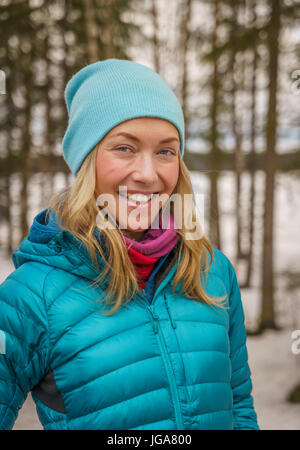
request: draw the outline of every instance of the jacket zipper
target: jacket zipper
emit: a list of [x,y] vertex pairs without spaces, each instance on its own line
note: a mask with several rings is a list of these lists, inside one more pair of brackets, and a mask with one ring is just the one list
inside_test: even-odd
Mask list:
[[176,324],[173,320],[170,312],[169,305],[168,305],[165,293],[164,291],[164,299],[166,307],[170,320],[171,324],[174,330],[175,328],[176,330]]
[[[159,319],[157,315],[153,310],[151,305],[147,305],[147,309],[149,310],[151,318],[154,333],[158,335],[160,346],[168,377],[171,390],[171,394],[174,406],[175,414],[176,421],[178,429],[182,430],[184,429],[183,425],[183,421],[181,412],[179,399],[175,379],[173,373],[172,366],[169,357],[164,338],[161,328],[159,324]],[[143,293],[147,296],[143,288]],[[170,313],[169,316],[171,318]]]
[[[189,395],[187,385],[187,383],[185,369],[182,354],[181,355],[179,344],[175,331],[174,331],[178,347],[179,351],[180,358],[181,360],[183,373],[184,379],[184,384],[186,393],[186,397],[190,402],[189,398]],[[173,321],[168,303],[166,295],[164,290],[164,299],[167,310],[169,315],[170,321],[174,330],[176,329],[176,323]]]

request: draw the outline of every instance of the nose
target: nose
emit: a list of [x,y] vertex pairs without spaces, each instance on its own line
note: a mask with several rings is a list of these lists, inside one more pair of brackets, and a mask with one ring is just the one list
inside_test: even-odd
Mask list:
[[132,178],[134,181],[149,185],[153,185],[157,182],[158,178],[157,167],[156,169],[155,163],[151,155],[143,154],[145,155],[139,155],[139,157],[135,160],[133,169]]

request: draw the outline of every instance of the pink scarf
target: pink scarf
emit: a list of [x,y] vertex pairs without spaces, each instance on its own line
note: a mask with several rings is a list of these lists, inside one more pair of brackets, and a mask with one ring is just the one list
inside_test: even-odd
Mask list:
[[131,245],[131,248],[144,255],[154,258],[158,258],[165,255],[174,247],[178,240],[179,236],[174,226],[174,217],[172,213],[170,213],[170,229],[162,229],[161,216],[159,219],[159,229],[155,229],[149,228],[145,233],[143,237],[142,241],[138,242],[129,238],[124,235],[121,235],[124,237],[127,247]]

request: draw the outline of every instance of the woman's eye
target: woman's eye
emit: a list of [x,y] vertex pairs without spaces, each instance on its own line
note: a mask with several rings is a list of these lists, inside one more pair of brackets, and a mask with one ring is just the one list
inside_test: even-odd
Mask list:
[[[175,156],[175,153],[173,151],[166,149],[165,149],[158,152],[164,156]],[[132,151],[131,150],[129,147],[125,146],[121,146],[116,148],[116,150],[120,151],[122,153],[129,153],[126,150]],[[168,152],[166,153],[161,153],[163,152]]]
[[131,150],[127,147],[125,146],[121,146],[116,149],[119,150],[123,153],[126,153],[122,151],[122,149],[126,149]]
[[175,156],[175,153],[171,151],[166,149],[167,150],[161,150],[161,152],[169,152],[169,155],[166,154],[164,154],[164,156],[168,156],[171,155],[172,157],[172,155]]

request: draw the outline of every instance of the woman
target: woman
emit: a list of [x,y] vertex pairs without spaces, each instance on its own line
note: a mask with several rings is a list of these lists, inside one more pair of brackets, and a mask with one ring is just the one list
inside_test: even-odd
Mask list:
[[29,233],[12,257],[16,269],[0,287],[0,328],[5,339],[5,351],[0,356],[0,428],[11,429],[28,392],[32,392],[40,420],[45,429],[161,429],[258,429],[251,393],[251,379],[248,365],[243,311],[237,279],[232,265],[222,252],[212,248],[196,220],[193,202],[187,203],[193,194],[188,172],[182,160],[184,148],[184,120],[181,108],[173,91],[159,75],[145,66],[124,60],[110,59],[85,66],[69,81],[65,93],[69,122],[63,141],[64,158],[75,176],[74,185],[53,197],[48,209],[36,215]]

